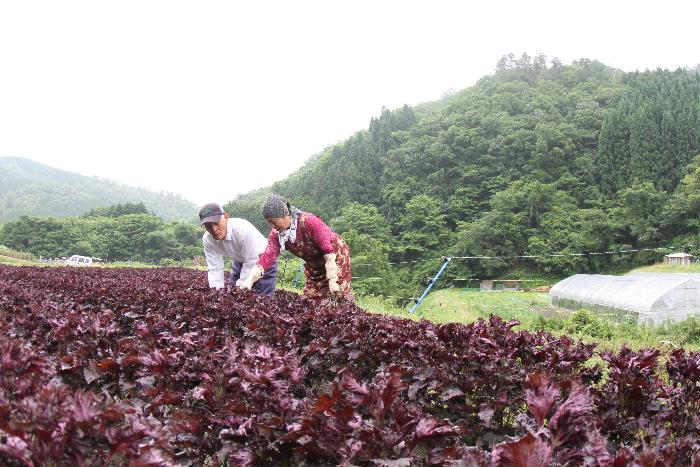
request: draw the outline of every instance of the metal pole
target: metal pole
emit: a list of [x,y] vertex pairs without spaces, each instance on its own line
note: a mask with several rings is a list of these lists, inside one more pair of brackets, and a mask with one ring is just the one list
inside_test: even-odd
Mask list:
[[415,311],[420,305],[438,279],[444,271],[452,258],[446,257],[442,266],[438,272],[435,277],[433,277],[430,283],[419,299],[411,309],[409,312],[411,314],[415,312]]
[[297,273],[297,275],[294,282],[294,288],[297,288],[297,285],[304,267],[304,261],[302,260],[300,264],[300,267]]
[[289,260],[284,260],[284,264],[282,273],[281,278],[282,276],[282,284],[280,285],[284,286],[285,278],[286,280],[286,274],[285,276],[287,264]]

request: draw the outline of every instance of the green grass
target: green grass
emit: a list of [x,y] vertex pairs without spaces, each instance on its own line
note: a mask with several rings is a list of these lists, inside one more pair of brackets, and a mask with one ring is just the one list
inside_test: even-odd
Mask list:
[[18,252],[20,251],[13,250],[3,245],[0,245],[0,264],[19,265],[31,265],[37,263],[37,262],[34,256],[28,253]]
[[34,261],[17,258],[10,256],[0,255],[0,264],[6,265],[21,266],[36,265],[40,263]]
[[358,304],[369,311],[377,313],[404,317],[417,320],[424,319],[439,323],[455,322],[464,323],[472,323],[480,318],[487,319],[492,313],[504,319],[518,319],[525,327],[534,326],[541,316],[563,316],[561,312],[549,307],[547,294],[536,292],[481,292],[470,289],[445,289],[430,293],[413,314],[409,314],[409,308],[400,308],[393,305],[391,301],[377,297],[358,297]]
[[413,315],[408,315],[408,309],[392,307],[389,301],[373,297],[361,297],[358,301],[358,305],[367,304],[367,309],[374,312],[390,314],[409,317],[417,319],[427,319],[434,322],[443,323],[449,322],[472,323],[480,318],[488,319],[489,315],[493,314],[507,320],[516,319],[520,321],[524,327],[533,327],[543,317],[565,317],[566,313],[549,306],[547,294],[538,292],[482,292],[470,289],[446,289],[430,293]]
[[355,296],[356,302],[357,305],[366,310],[373,313],[397,316],[405,318],[415,318],[415,316],[409,314],[407,308],[401,308],[395,305],[392,299],[385,298],[378,296]]
[[652,265],[638,268],[633,270],[628,273],[629,274],[640,272],[672,273],[700,273],[700,263],[693,263],[689,265],[685,266],[671,264],[661,263]]
[[473,322],[480,318],[487,319],[492,313],[506,320],[515,319],[519,320],[525,328],[532,328],[541,316],[550,317],[563,317],[562,313],[548,305],[548,294],[536,292],[492,292],[466,291],[458,289],[449,289],[439,291],[428,296],[415,313],[434,322]]

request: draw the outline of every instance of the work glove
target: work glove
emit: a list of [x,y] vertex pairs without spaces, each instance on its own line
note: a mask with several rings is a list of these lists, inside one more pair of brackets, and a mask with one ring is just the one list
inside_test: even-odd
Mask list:
[[336,257],[336,253],[324,254],[325,263],[326,277],[328,283],[330,292],[334,296],[340,296],[340,288],[337,282],[338,275],[337,270]]
[[251,290],[255,282],[261,278],[264,272],[262,266],[258,265],[254,265],[253,269],[247,278],[243,282],[240,287],[241,290]]

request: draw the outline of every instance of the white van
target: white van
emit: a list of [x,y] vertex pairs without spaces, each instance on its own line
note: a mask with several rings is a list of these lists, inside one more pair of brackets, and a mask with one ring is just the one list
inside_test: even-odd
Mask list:
[[74,255],[64,262],[66,266],[92,266],[93,261],[91,257],[82,256],[78,255]]

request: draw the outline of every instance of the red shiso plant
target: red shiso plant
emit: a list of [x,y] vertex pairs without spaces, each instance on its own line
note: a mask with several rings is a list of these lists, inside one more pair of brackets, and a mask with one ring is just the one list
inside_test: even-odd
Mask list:
[[353,304],[317,305],[293,293],[279,291],[273,300],[246,292],[209,290],[204,272],[182,269],[85,269],[0,266],[0,465],[391,465],[700,465],[700,389],[700,356],[695,352],[673,351],[661,369],[658,350],[603,352],[608,371],[604,379],[600,366],[584,365],[592,355],[594,346],[542,332],[515,331],[516,321],[505,322],[495,317],[469,325],[417,322],[367,313]]

